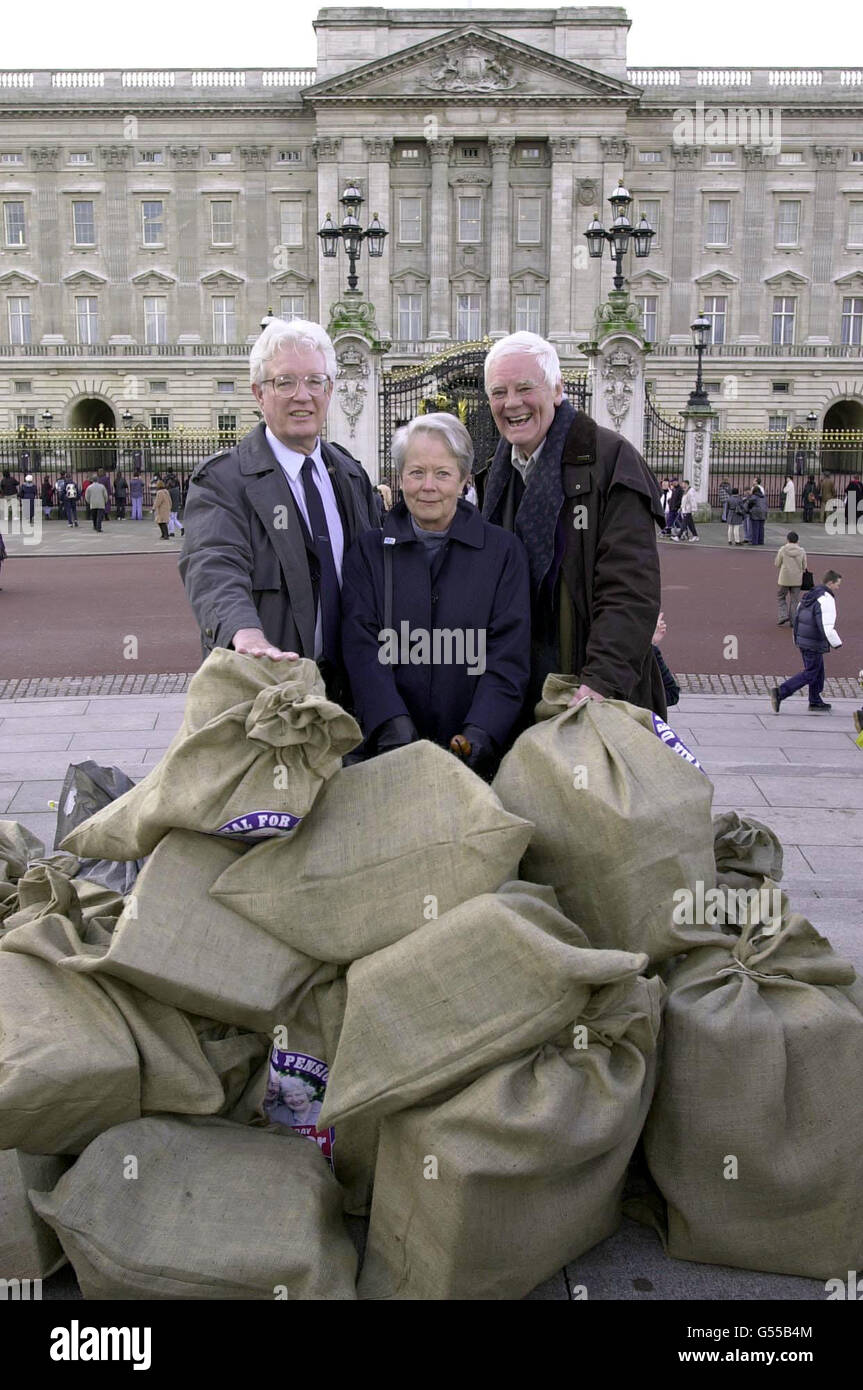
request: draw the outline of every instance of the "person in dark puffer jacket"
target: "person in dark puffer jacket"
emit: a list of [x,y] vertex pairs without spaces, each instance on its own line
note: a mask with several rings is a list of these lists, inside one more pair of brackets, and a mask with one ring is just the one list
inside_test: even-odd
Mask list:
[[822,699],[824,680],[824,653],[842,644],[835,627],[836,615],[835,594],[841,582],[841,575],[832,569],[825,572],[823,583],[803,595],[794,618],[794,641],[803,654],[804,670],[771,690],[770,699],[774,712],[779,714],[780,702],[805,685],[809,686],[809,710],[815,712],[830,711],[831,705]]

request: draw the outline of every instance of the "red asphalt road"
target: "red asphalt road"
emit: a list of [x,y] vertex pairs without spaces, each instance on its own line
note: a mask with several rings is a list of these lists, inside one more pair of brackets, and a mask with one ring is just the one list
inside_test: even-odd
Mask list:
[[[0,677],[173,673],[196,670],[201,654],[196,626],[178,574],[176,554],[90,557],[20,557],[3,564],[0,578]],[[669,631],[662,650],[673,670],[701,674],[790,674],[802,666],[787,628],[776,627],[774,551],[661,545],[663,607]],[[826,660],[827,676],[855,675],[863,664],[863,556],[813,556],[816,580],[831,566],[842,573],[837,626],[845,645]],[[128,637],[138,638],[137,660],[123,658]],[[728,637],[738,639],[737,660],[725,658]]]

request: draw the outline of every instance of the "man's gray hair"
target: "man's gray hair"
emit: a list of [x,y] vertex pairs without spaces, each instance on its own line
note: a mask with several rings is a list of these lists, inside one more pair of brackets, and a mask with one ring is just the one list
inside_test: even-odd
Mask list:
[[391,456],[396,472],[401,476],[409,447],[415,436],[422,433],[441,439],[457,463],[462,481],[470,475],[474,458],[474,447],[467,429],[456,416],[443,412],[415,417],[396,431],[392,439]]
[[561,369],[558,354],[553,345],[536,334],[526,331],[520,331],[507,336],[495,342],[485,358],[484,368],[486,389],[491,368],[501,357],[518,353],[529,353],[534,356],[545,383],[554,390],[561,380]]
[[265,376],[268,362],[281,350],[290,349],[321,352],[324,356],[326,373],[331,382],[335,382],[337,371],[335,349],[329,336],[319,324],[300,319],[287,320],[272,318],[251,348],[250,361],[250,384],[260,384]]

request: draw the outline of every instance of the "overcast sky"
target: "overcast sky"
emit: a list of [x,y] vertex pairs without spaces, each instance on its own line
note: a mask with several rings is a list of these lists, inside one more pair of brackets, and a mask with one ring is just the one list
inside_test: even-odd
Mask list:
[[[34,7],[6,0],[0,23],[0,64],[1,68],[102,67],[269,67],[314,66],[317,58],[312,20],[323,6],[310,0],[289,0],[281,5],[253,3],[247,8],[233,0],[207,0],[203,5],[174,0],[148,0],[139,6],[112,0],[83,0],[83,4],[46,0]],[[814,5],[794,0],[628,0],[622,6],[632,21],[627,50],[630,65],[737,66],[863,66],[863,9],[857,0],[820,0]],[[449,7],[463,11],[465,19],[480,17],[483,5],[461,3]],[[435,8],[422,0],[404,0],[391,8]],[[546,8],[537,1],[525,0],[520,8]]]

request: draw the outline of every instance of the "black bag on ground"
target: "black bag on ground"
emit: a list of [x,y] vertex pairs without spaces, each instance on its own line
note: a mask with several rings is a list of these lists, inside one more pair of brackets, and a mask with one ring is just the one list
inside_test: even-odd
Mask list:
[[[118,767],[103,767],[91,759],[81,763],[69,764],[58,804],[55,845],[59,845],[66,835],[93,815],[134,787],[135,783]],[[78,876],[98,882],[124,895],[132,890],[144,860],[121,861],[102,859],[81,859]]]

